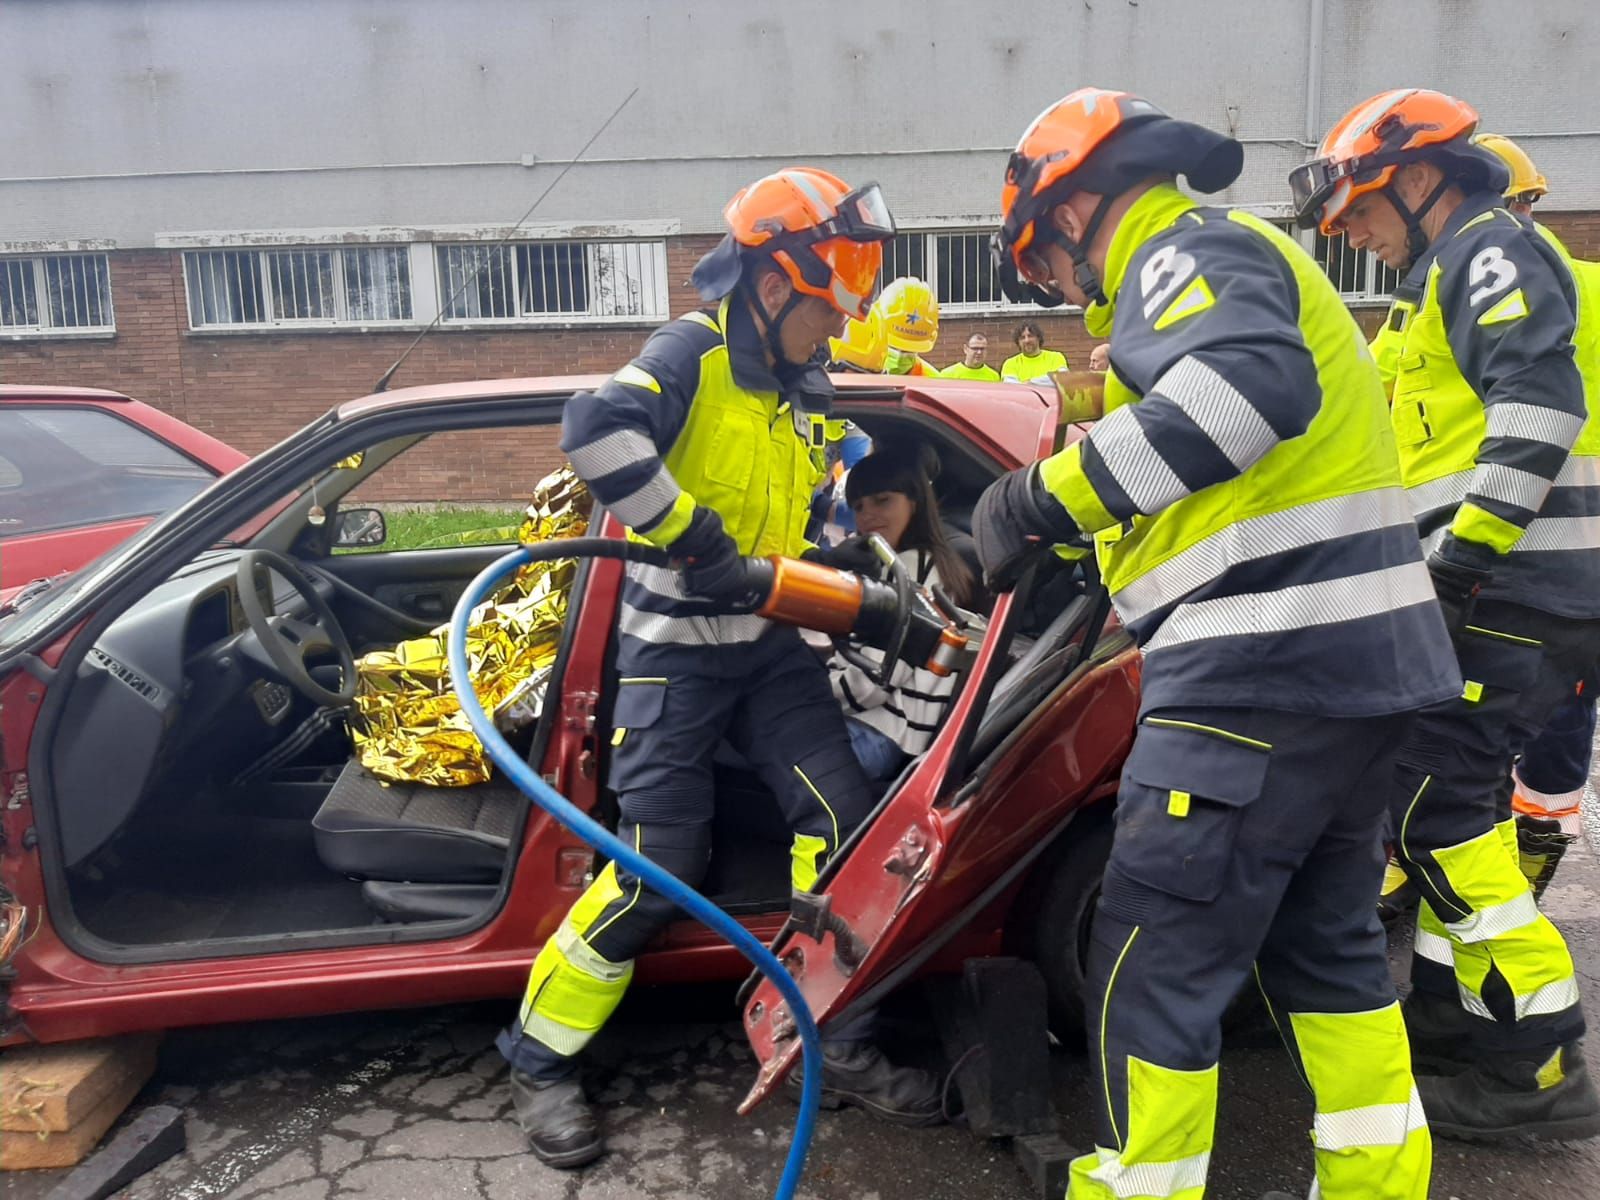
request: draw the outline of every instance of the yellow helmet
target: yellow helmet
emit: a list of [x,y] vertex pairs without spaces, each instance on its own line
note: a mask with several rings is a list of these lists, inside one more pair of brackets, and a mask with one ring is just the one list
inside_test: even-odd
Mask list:
[[1505,200],[1531,203],[1548,192],[1548,185],[1544,176],[1539,172],[1530,156],[1509,138],[1494,133],[1479,133],[1472,139],[1475,144],[1493,153],[1503,161],[1510,170],[1511,182],[1504,194]]
[[888,348],[887,335],[883,317],[875,303],[864,320],[850,318],[841,337],[829,339],[830,359],[835,363],[851,369],[873,374],[882,373]]
[[926,282],[914,277],[903,277],[893,280],[885,288],[873,308],[882,312],[889,351],[915,355],[930,353],[937,342],[940,313],[939,306],[931,288]]

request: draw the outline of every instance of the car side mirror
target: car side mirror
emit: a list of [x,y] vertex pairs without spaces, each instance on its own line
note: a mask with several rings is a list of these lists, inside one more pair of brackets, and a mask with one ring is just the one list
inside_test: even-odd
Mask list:
[[372,508],[353,508],[339,511],[336,516],[332,545],[334,549],[351,549],[372,547],[382,545],[387,539],[386,519],[380,510]]

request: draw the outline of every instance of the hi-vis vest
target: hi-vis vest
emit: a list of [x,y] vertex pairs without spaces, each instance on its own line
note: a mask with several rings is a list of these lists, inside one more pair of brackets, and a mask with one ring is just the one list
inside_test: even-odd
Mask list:
[[729,300],[723,300],[717,320],[699,310],[681,319],[699,323],[719,336],[700,358],[699,382],[683,429],[663,460],[680,487],[702,505],[718,512],[742,554],[798,556],[807,546],[804,535],[813,494],[826,473],[826,419],[782,400],[778,393],[748,391],[735,383],[723,334]]
[[[568,403],[563,422],[563,448],[597,500],[629,525],[629,537],[667,548],[684,533],[697,506],[714,510],[742,554],[795,556],[803,552],[812,496],[825,474],[828,419],[790,401],[774,388],[760,391],[739,384],[726,336],[731,307],[725,299],[716,315],[695,311],[659,329],[636,358],[592,393],[578,393]],[[718,614],[707,600],[686,595],[678,570],[630,563],[620,599],[619,633],[647,646],[739,646],[755,641],[772,626],[753,614]]]
[[[1040,464],[1040,479],[1082,528],[1096,533],[1097,559],[1119,613],[1145,651],[1143,708],[1176,705],[1256,706],[1337,716],[1363,716],[1411,710],[1459,692],[1460,683],[1405,499],[1380,382],[1357,326],[1318,264],[1282,232],[1248,214],[1198,208],[1174,189],[1158,187],[1134,202],[1114,236],[1106,267],[1114,370],[1105,377],[1106,415],[1083,441]],[[1104,309],[1089,313],[1097,337],[1106,323]]]
[[[1559,412],[1510,403],[1506,409],[1523,409],[1520,427],[1490,416],[1500,405],[1489,407],[1457,364],[1439,295],[1445,270],[1467,271],[1469,254],[1454,253],[1448,241],[1429,262],[1420,287],[1410,278],[1398,291],[1383,328],[1373,342],[1376,358],[1391,376],[1391,415],[1407,496],[1423,534],[1425,552],[1435,550],[1451,530],[1459,538],[1491,547],[1500,557],[1482,594],[1570,617],[1600,617],[1600,302],[1600,287],[1585,284],[1583,269],[1548,230],[1534,226],[1570,273],[1577,307],[1574,360],[1582,379],[1588,412],[1572,449],[1541,502],[1519,505],[1537,513],[1524,525],[1499,518],[1472,501],[1475,487],[1498,489],[1481,493],[1515,506],[1521,487],[1528,498],[1543,490],[1544,480],[1509,466],[1482,468],[1487,443],[1510,436],[1529,443],[1548,439],[1571,418]],[[1501,320],[1534,319],[1521,288],[1513,288],[1465,318],[1487,327]],[[1451,240],[1499,221],[1510,236],[1520,236],[1517,217],[1494,208],[1468,220]]]

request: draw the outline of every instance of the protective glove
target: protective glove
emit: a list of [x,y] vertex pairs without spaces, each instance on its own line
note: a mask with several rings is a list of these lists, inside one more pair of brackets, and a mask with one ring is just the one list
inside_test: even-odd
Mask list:
[[1036,464],[1004,475],[984,491],[973,511],[972,530],[986,586],[996,593],[1010,590],[1035,554],[1057,544],[1082,544],[1082,532],[1064,507],[1044,487]]
[[857,534],[846,539],[837,546],[810,548],[801,555],[801,559],[874,578],[879,578],[883,564],[865,536]]
[[720,516],[713,510],[701,506],[696,508],[684,533],[667,547],[669,555],[679,563],[685,590],[688,594],[714,601],[722,611],[733,613],[755,611],[764,598],[758,594],[750,572],[750,560],[741,555],[734,540],[726,533]]
[[1492,576],[1491,570],[1461,562],[1436,551],[1426,561],[1450,637],[1455,640],[1469,623],[1479,590]]

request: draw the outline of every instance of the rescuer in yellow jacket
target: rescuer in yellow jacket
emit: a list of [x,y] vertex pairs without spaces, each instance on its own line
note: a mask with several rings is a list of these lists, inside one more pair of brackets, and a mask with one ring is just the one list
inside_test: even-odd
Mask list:
[[1009,587],[1041,546],[1093,547],[1119,615],[1144,652],[1140,725],[1121,780],[1114,840],[1088,951],[1088,1034],[1097,1103],[1095,1149],[1071,1164],[1070,1200],[1201,1196],[1212,1147],[1222,1011],[1254,970],[1315,1100],[1316,1184],[1325,1200],[1424,1200],[1432,1150],[1375,910],[1387,785],[1412,714],[1462,686],[1404,496],[1380,383],[1352,318],[1317,263],[1281,231],[1247,214],[1197,206],[1173,185],[1180,174],[1194,191],[1219,192],[1238,176],[1244,155],[1238,141],[1177,119],[1128,93],[1085,88],[1052,105],[1028,127],[1007,166],[995,256],[1009,299],[1083,305],[1090,334],[1111,340],[1104,417],[1081,442],[991,485],[974,511],[973,533],[991,585]]
[[1577,1043],[1585,1028],[1571,957],[1559,933],[1540,912],[1517,864],[1509,803],[1511,760],[1600,661],[1600,428],[1591,416],[1600,361],[1592,354],[1598,314],[1581,303],[1568,256],[1552,234],[1500,207],[1508,175],[1501,160],[1472,141],[1478,114],[1459,99],[1420,89],[1397,89],[1359,104],[1326,134],[1315,158],[1291,175],[1298,219],[1405,272],[1386,323],[1393,376],[1391,413],[1405,486],[1465,681],[1462,692],[1422,714],[1402,754],[1392,810],[1398,860],[1423,896],[1406,1015],[1429,1123],[1438,1133],[1473,1138],[1531,1135],[1563,1139],[1600,1134],[1600,1105]]
[[[867,314],[893,223],[876,185],[854,190],[823,170],[792,166],[738,192],[724,212],[730,232],[695,268],[692,281],[710,306],[657,329],[639,355],[593,392],[575,394],[564,408],[562,447],[596,499],[637,537],[666,549],[681,569],[630,563],[623,585],[616,633],[618,685],[609,744],[609,785],[618,794],[620,836],[692,886],[703,878],[710,860],[714,753],[725,738],[770,785],[793,832],[790,879],[797,892],[810,889],[827,859],[868,813],[873,802],[823,665],[793,630],[756,615],[747,555],[798,555],[852,565],[804,540],[813,492],[823,477],[831,383],[811,357],[847,318]],[[599,1125],[578,1081],[576,1056],[607,1020],[631,980],[634,959],[674,915],[674,907],[614,863],[607,865],[547,941],[532,967],[519,1016],[496,1043],[510,1063],[514,1109],[537,1157],[555,1167],[578,1167],[603,1152]],[[940,1091],[931,1074],[893,1066],[873,1044],[868,1022],[829,1026],[824,1049],[823,1095],[829,1103],[854,1105],[906,1125],[940,1121]]]

